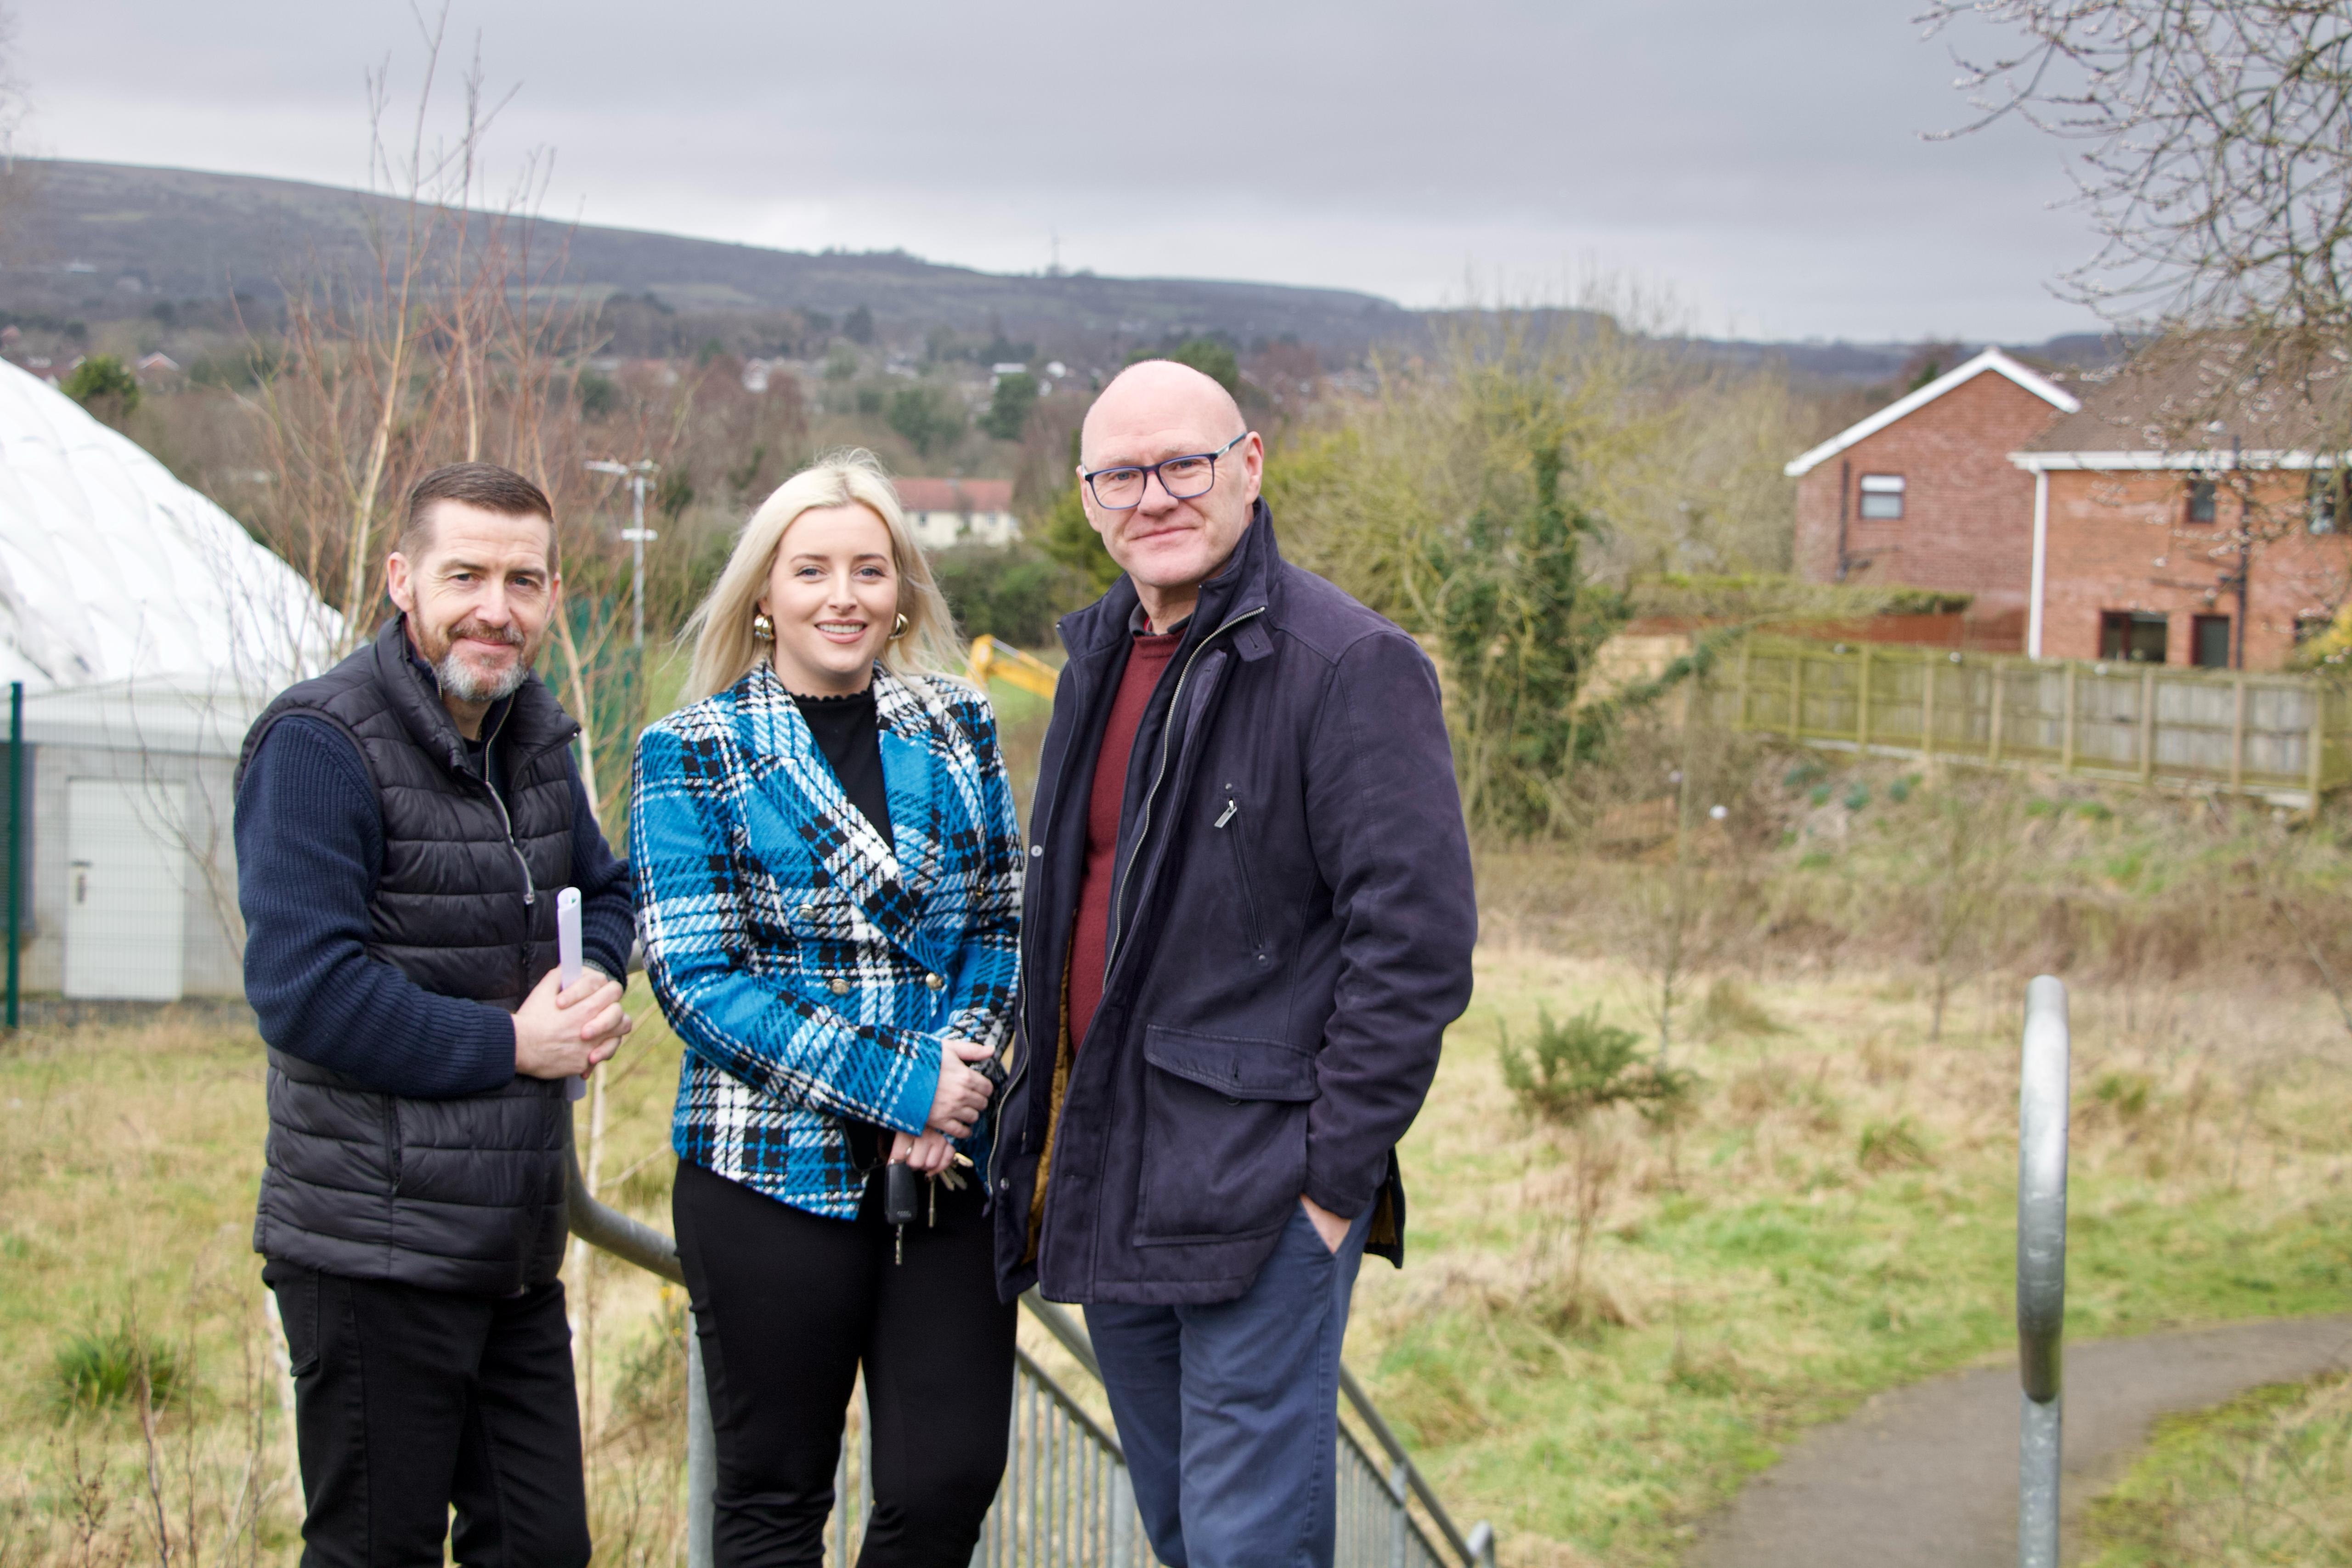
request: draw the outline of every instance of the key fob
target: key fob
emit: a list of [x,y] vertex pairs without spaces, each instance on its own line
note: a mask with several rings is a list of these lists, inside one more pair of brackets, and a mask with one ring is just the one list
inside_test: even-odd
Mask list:
[[883,1216],[885,1223],[898,1226],[914,1223],[919,1216],[919,1177],[905,1161],[886,1164]]

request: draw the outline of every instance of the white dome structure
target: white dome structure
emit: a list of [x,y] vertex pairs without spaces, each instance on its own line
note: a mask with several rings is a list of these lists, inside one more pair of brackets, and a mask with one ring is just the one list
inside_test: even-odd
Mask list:
[[239,995],[244,931],[236,900],[233,771],[246,730],[278,689],[326,666],[341,623],[285,561],[251,538],[235,519],[46,382],[0,363],[0,703],[13,682],[23,686],[18,828],[0,862],[18,880],[26,920],[18,931],[25,987],[76,999],[175,1000],[187,994]]
[[0,683],[22,680],[28,692],[118,683],[268,692],[321,667],[341,622],[284,560],[256,542],[222,508],[179,480],[140,446],[102,424],[54,387],[14,365],[0,363]]

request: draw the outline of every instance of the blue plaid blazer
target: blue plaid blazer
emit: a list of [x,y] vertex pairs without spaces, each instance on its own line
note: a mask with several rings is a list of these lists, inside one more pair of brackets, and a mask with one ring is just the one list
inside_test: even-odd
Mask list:
[[[680,710],[643,731],[635,751],[631,837],[638,929],[656,999],[686,1047],[672,1128],[677,1155],[797,1207],[835,1217],[854,1218],[864,1193],[843,1120],[919,1132],[935,1093],[944,1035],[1002,1047],[1011,1028],[1022,877],[1019,832],[991,709],[977,691],[948,680],[875,672],[879,745],[896,852],[849,801],[788,691],[765,662],[727,690]],[[959,1143],[984,1183],[989,1124]]]

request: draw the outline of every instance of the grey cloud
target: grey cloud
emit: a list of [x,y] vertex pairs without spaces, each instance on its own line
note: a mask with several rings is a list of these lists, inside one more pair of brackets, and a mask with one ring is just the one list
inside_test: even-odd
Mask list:
[[[849,7],[686,0],[662,6],[532,1],[453,8],[454,54],[480,46],[490,81],[520,84],[495,141],[509,162],[535,145],[557,150],[551,206],[591,220],[797,247],[892,247],[998,268],[1041,267],[1058,230],[1065,262],[1112,272],[1200,271],[1368,288],[1421,304],[1460,296],[1465,272],[1559,278],[1585,258],[1674,284],[1718,326],[1797,334],[2026,336],[2087,325],[2044,282],[2090,249],[2082,216],[2047,209],[2066,194],[2062,149],[2018,128],[1937,145],[1917,135],[1966,114],[1942,48],[1917,41],[1902,0],[1664,0],[1630,4],[1205,4],[1125,9],[1057,0],[1008,8],[917,0]],[[59,155],[207,165],[347,183],[365,174],[362,72],[390,58],[395,101],[416,81],[415,28],[405,6],[250,0],[200,9],[150,0],[82,0],[24,12],[21,47],[42,147]]]

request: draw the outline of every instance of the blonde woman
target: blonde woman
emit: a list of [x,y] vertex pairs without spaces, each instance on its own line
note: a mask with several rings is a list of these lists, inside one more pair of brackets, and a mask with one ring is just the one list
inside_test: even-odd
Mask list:
[[[979,693],[938,673],[954,660],[951,620],[887,479],[864,452],[829,458],[789,479],[756,510],[697,619],[687,705],[644,732],[637,751],[631,839],[640,930],[655,994],[686,1049],[674,1119],[674,1218],[719,1440],[715,1559],[720,1565],[819,1564],[846,1402],[862,1366],[873,1423],[874,1503],[860,1568],[965,1568],[1003,1468],[1013,1354],[1013,1310],[996,1293],[983,1201],[995,1059],[1010,1027],[1020,886],[1019,833],[991,711]],[[885,1213],[891,1164],[917,1189],[911,1224]]]

